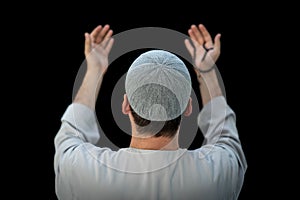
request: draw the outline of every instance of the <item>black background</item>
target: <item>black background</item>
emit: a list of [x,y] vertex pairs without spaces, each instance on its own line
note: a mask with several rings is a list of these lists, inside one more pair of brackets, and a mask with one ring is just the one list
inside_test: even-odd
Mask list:
[[[269,147],[271,132],[269,128],[275,122],[268,122],[267,118],[270,114],[270,108],[267,96],[273,96],[272,84],[264,80],[264,75],[270,71],[262,52],[257,52],[257,45],[262,43],[269,34],[267,30],[272,26],[272,19],[264,16],[265,8],[249,4],[228,4],[196,5],[190,4],[176,9],[171,6],[163,7],[159,4],[154,5],[150,2],[139,2],[139,8],[126,9],[131,6],[125,4],[126,8],[116,2],[114,6],[95,5],[85,5],[75,10],[72,5],[66,7],[60,6],[49,7],[50,11],[43,9],[39,10],[34,18],[42,17],[42,22],[34,23],[34,33],[30,35],[32,40],[37,39],[38,47],[35,54],[39,57],[37,64],[38,69],[34,69],[34,81],[30,81],[35,97],[33,101],[34,106],[38,111],[38,115],[30,122],[40,126],[34,126],[38,135],[35,143],[41,147],[37,150],[34,146],[30,157],[34,160],[31,168],[36,178],[32,190],[25,191],[32,196],[36,196],[40,199],[56,199],[55,193],[53,161],[54,155],[54,138],[60,126],[60,119],[66,108],[72,101],[72,91],[77,72],[84,59],[83,49],[84,39],[84,32],[91,32],[93,28],[99,25],[109,24],[116,34],[129,29],[148,26],[169,28],[186,34],[191,24],[203,23],[214,37],[218,33],[222,34],[221,40],[222,44],[221,56],[217,63],[225,85],[228,103],[237,114],[237,125],[243,147],[248,163],[248,168],[242,190],[239,199],[263,199],[279,192],[276,185],[280,176],[269,169],[273,167],[271,161],[276,156]],[[126,54],[119,59],[110,67],[104,80],[97,103],[97,112],[109,102],[110,92],[118,77],[122,75],[138,53],[138,51]],[[129,138],[124,136],[110,117],[99,117],[100,124],[106,129],[116,134],[110,138],[120,147],[128,146]],[[197,136],[190,149],[200,147],[202,140],[201,136]],[[109,116],[110,112],[103,114]],[[118,70],[118,65],[123,65]],[[115,10],[116,6],[120,11]]]

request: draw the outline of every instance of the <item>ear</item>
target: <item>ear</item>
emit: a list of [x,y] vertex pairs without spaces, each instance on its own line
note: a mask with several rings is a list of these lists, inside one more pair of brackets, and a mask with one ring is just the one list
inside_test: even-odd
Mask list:
[[187,107],[184,113],[184,116],[190,116],[192,113],[192,99],[190,96],[189,101]]
[[127,115],[131,112],[129,102],[126,94],[124,94],[124,97],[122,105],[122,110],[123,114]]

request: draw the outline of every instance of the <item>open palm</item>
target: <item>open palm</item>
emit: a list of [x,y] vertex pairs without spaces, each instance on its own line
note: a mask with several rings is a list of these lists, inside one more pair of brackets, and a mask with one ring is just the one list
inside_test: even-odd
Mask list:
[[108,67],[108,56],[112,47],[113,43],[113,38],[111,37],[113,33],[108,24],[103,27],[101,25],[97,27],[90,33],[92,34],[85,33],[85,51],[84,51],[87,62],[87,65],[89,69],[96,70],[100,70],[100,72],[104,74],[106,71]]
[[191,41],[187,39],[185,40],[185,44],[187,49],[191,55],[194,61],[194,65],[195,69],[201,72],[205,72],[210,70],[215,64],[220,54],[220,39],[221,35],[217,34],[214,40],[214,44],[211,37],[205,26],[201,24],[197,26],[193,25],[192,25],[190,29],[188,31]]

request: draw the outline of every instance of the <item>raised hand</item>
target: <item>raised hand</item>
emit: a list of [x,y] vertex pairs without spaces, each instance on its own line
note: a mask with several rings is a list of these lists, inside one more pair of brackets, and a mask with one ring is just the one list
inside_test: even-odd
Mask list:
[[113,45],[114,39],[111,37],[113,33],[108,24],[103,27],[99,25],[89,34],[90,33],[85,33],[85,49],[84,51],[87,62],[87,66],[88,70],[96,70],[102,74],[103,74],[107,71],[108,65],[108,56]]
[[195,70],[198,72],[203,73],[207,72],[213,69],[216,62],[220,54],[220,39],[221,35],[217,34],[214,39],[214,44],[211,37],[209,33],[205,27],[201,24],[199,24],[198,27],[194,25],[192,25],[190,29],[189,28],[188,33],[192,42],[192,43],[187,39],[185,40],[185,44],[187,49],[193,58]]

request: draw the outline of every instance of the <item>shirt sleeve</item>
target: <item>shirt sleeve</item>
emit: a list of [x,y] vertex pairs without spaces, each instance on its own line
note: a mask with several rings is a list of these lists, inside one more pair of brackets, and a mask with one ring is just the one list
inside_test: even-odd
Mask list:
[[225,179],[231,179],[234,190],[235,196],[240,192],[243,182],[245,172],[247,168],[247,164],[245,156],[242,148],[237,129],[236,124],[236,117],[234,112],[228,105],[224,97],[220,96],[213,99],[203,107],[198,117],[198,125],[204,136],[204,141],[201,149],[212,152],[209,155],[211,159],[220,161],[214,171],[223,171],[224,176],[229,178]]
[[84,163],[87,161],[82,158],[86,158],[83,153],[79,154],[80,149],[87,149],[90,145],[95,144],[99,140],[100,136],[98,128],[96,115],[94,111],[82,104],[74,103],[69,105],[61,119],[61,126],[54,140],[55,149],[54,164],[56,187],[56,194],[60,197],[64,199],[74,199],[72,195],[73,194],[72,189],[71,183],[75,180],[72,170],[76,162],[77,163]]
[[[67,162],[63,161],[70,157],[71,153],[78,147],[83,144],[96,144],[100,137],[98,129],[96,116],[94,111],[89,108],[83,104],[73,103],[67,109],[61,119],[62,123],[60,129],[54,139],[55,149],[54,166],[56,177],[56,182],[63,181],[59,179],[60,175],[63,170],[67,171],[64,169],[69,167],[65,166]],[[60,165],[63,163],[64,167]],[[64,172],[65,176],[67,172]]]
[[94,111],[82,104],[76,103],[72,103],[67,109],[61,119],[62,123],[61,127],[58,133],[55,138],[55,145],[56,151],[64,146],[69,146],[72,142],[67,140],[75,139],[74,141],[76,144],[79,140],[82,142],[88,142],[94,144],[96,144],[100,137],[98,129],[96,116]]

